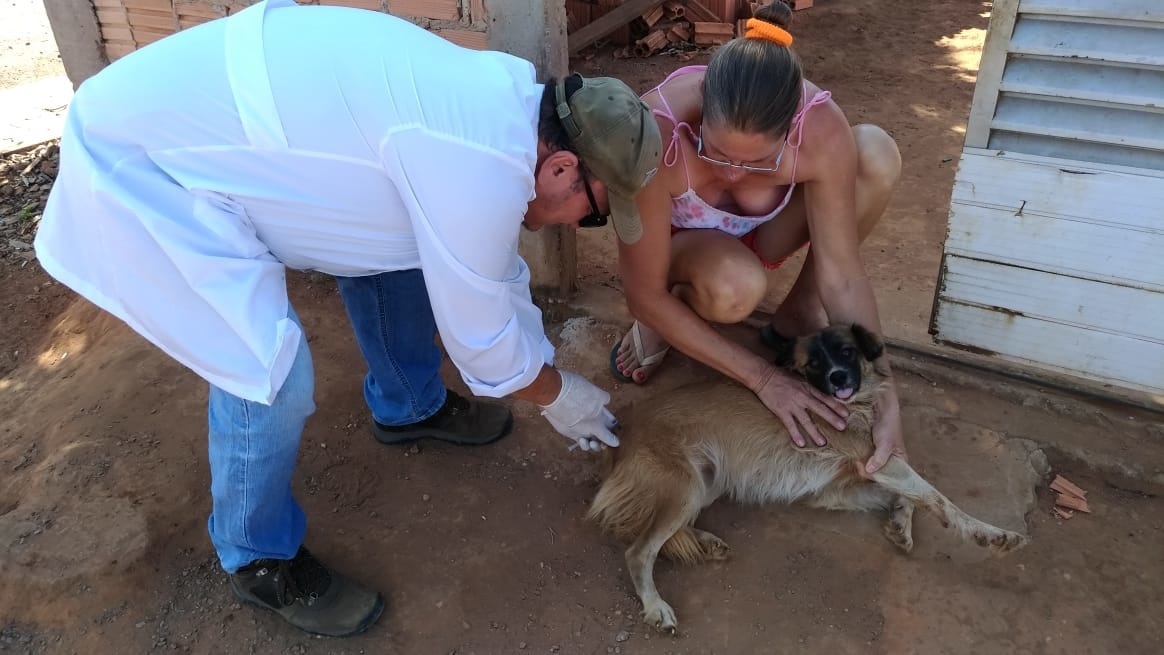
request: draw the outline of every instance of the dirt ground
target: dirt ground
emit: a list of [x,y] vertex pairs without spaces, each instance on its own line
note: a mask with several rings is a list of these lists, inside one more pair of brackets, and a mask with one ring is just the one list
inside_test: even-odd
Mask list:
[[0,50],[0,89],[65,74],[41,0],[0,0]]
[[[295,489],[309,516],[308,545],[325,561],[383,590],[390,605],[382,621],[365,635],[346,640],[308,638],[268,616],[234,603],[206,535],[209,478],[205,448],[206,385],[113,319],[50,280],[18,247],[6,248],[0,268],[0,652],[29,653],[538,653],[920,653],[1164,653],[1164,500],[1164,435],[1159,414],[1084,399],[895,352],[911,455],[918,469],[970,513],[1031,536],[1029,548],[999,560],[957,543],[931,518],[918,515],[915,553],[902,557],[881,537],[877,517],[783,507],[712,506],[700,522],[734,547],[731,561],[692,569],[660,564],[657,584],[679,614],[680,635],[663,637],[640,623],[620,547],[581,520],[597,483],[595,458],[571,451],[527,405],[515,404],[516,432],[492,447],[467,449],[428,443],[387,449],[369,437],[360,389],[363,366],[333,282],[320,275],[292,274],[290,288],[317,362],[317,413],[305,429]],[[863,248],[890,337],[923,344],[944,233],[946,209],[989,9],[988,3],[947,0],[889,5],[875,0],[818,0],[814,9],[799,13],[793,30],[810,78],[833,93],[852,121],[879,123],[899,141],[905,164],[904,180],[884,220]],[[619,295],[612,233],[604,230],[581,235],[580,297],[547,313],[561,362],[610,389],[616,412],[710,371],[676,354],[647,388],[618,385],[605,372],[608,349],[628,323]],[[631,62],[602,53],[575,61],[578,70],[616,75],[643,91],[684,62],[672,54]],[[1057,520],[1045,482],[1050,471],[1061,473],[1088,490],[1092,514]],[[754,329],[726,327],[728,335],[758,349]],[[772,307],[796,266],[773,277]],[[451,367],[444,377],[454,389],[465,390]]]

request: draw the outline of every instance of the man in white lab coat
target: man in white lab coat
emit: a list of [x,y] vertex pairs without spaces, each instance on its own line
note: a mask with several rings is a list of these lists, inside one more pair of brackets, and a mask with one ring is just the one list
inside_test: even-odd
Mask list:
[[49,273],[122,320],[210,383],[209,432],[213,506],[207,527],[235,594],[309,632],[334,636],[359,633],[374,622],[383,608],[382,596],[323,566],[302,545],[307,521],[289,490],[301,433],[313,408],[313,371],[308,345],[286,294],[286,267],[334,274],[369,368],[364,389],[376,438],[390,444],[431,437],[466,444],[487,444],[510,431],[513,418],[503,405],[466,399],[444,388],[435,333],[475,396],[518,398],[537,403],[552,427],[586,451],[617,445],[608,394],[574,373],[553,369],[553,351],[529,292],[529,272],[517,252],[519,231],[549,225],[601,225],[609,213],[622,240],[634,242],[640,228],[633,198],[653,173],[662,146],[654,118],[628,87],[609,78],[536,81],[532,64],[506,54],[462,49],[405,21],[377,12],[269,0],[232,16],[178,33],[123,58],[84,83],[75,94],[61,142],[61,168],[36,239],[37,256]]

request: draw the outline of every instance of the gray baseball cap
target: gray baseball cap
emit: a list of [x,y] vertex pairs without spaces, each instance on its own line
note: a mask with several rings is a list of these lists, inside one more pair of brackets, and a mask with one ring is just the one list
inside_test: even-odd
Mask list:
[[662,148],[660,131],[651,110],[625,83],[610,77],[586,78],[578,75],[583,85],[567,97],[566,78],[558,80],[555,97],[558,114],[574,148],[585,165],[607,187],[612,220],[617,235],[623,243],[632,244],[641,239],[642,227],[635,197],[658,170]]

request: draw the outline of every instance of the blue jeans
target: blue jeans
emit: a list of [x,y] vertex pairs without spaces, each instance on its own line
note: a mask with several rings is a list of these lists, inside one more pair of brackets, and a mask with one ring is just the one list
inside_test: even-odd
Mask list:
[[[305,536],[306,524],[304,513],[292,494],[292,477],[304,424],[314,410],[314,371],[306,337],[302,339],[289,374],[270,406],[240,398],[211,385],[209,399],[209,454],[213,508],[207,527],[223,568],[231,574],[252,561],[264,558],[289,559],[295,555]],[[421,270],[409,270],[356,278],[336,278],[360,348],[370,368],[364,383],[365,399],[375,420],[386,425],[404,425],[423,420],[438,411],[445,401],[446,390],[439,376],[441,354],[435,343],[436,329]],[[292,310],[289,316],[298,323],[299,319]]]

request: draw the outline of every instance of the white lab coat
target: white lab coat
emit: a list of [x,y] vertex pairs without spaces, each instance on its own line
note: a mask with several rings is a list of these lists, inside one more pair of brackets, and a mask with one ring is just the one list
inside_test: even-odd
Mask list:
[[289,319],[284,266],[350,277],[421,267],[443,345],[474,394],[498,397],[527,386],[554,355],[529,292],[529,271],[517,252],[521,220],[533,193],[538,103],[542,91],[530,63],[505,54],[465,50],[402,20],[384,14],[338,7],[293,7],[291,0],[269,0],[235,15],[180,32],[125,57],[84,83],[75,94],[61,142],[61,167],[36,239],[37,256],[50,274],[111,313],[211,383],[235,395],[269,405],[285,379],[300,341],[299,327]]

